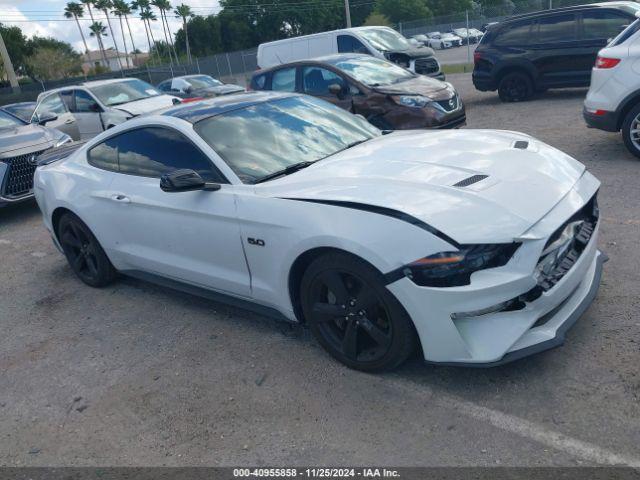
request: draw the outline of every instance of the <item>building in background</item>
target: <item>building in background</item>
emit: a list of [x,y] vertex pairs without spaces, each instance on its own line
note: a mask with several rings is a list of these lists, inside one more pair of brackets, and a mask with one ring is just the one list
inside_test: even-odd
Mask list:
[[120,70],[120,63],[123,69],[135,68],[134,55],[112,49],[106,49],[105,53],[107,60],[106,65],[100,50],[90,51],[82,55],[83,64],[82,65],[83,72],[86,74],[92,69],[99,65],[105,67],[114,72]]

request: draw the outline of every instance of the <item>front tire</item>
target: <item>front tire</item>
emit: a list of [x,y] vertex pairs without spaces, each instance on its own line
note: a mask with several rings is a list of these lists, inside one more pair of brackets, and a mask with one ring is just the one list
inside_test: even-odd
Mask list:
[[76,275],[86,284],[95,288],[106,286],[116,278],[117,273],[98,241],[89,228],[80,218],[71,213],[66,213],[61,218],[58,225],[58,239],[70,266]]
[[533,94],[533,83],[531,79],[527,74],[519,72],[513,72],[504,76],[499,83],[498,92],[500,99],[504,102],[516,102],[528,100]]
[[629,151],[631,153],[638,158],[640,158],[640,104],[637,104],[628,112],[623,121],[621,129],[623,138],[625,145]]
[[394,369],[406,360],[415,347],[416,335],[410,318],[398,300],[386,289],[382,275],[367,263],[355,257],[341,253],[329,253],[318,258],[309,265],[302,279],[300,295],[304,317],[318,342],[335,358],[351,368],[368,372],[379,372]]

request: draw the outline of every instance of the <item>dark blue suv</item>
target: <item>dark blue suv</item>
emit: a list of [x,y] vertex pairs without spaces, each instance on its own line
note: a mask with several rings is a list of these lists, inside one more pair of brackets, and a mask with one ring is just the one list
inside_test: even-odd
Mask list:
[[636,12],[640,11],[640,4],[630,1],[612,2],[547,10],[514,17],[489,26],[474,54],[473,84],[480,91],[497,91],[502,101],[520,101],[528,99],[536,92],[542,92],[549,88],[584,87],[589,85],[591,70],[596,60],[597,52],[635,20]]

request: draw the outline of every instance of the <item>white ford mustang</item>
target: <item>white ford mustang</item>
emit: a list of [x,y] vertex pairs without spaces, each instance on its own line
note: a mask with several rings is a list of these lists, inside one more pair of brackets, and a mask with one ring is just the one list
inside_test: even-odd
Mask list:
[[35,193],[47,227],[81,281],[98,288],[114,280],[118,272],[246,306],[296,322],[306,322],[325,350],[350,367],[373,372],[393,368],[407,358],[418,341],[427,362],[484,366],[503,363],[561,344],[568,329],[592,302],[598,288],[605,256],[597,249],[599,183],[578,161],[528,136],[511,132],[486,130],[381,132],[358,117],[320,100],[296,95],[265,92],[226,97],[172,108],[160,114],[132,120],[98,136],[63,159],[43,158],[35,176]]

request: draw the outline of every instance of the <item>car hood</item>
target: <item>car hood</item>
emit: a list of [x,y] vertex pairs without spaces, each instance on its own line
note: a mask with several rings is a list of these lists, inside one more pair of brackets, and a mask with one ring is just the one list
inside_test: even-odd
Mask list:
[[450,98],[454,93],[447,84],[439,80],[429,77],[423,75],[419,75],[409,80],[395,84],[376,87],[371,87],[378,93],[394,95],[422,95],[439,100],[440,99]]
[[55,130],[36,125],[28,124],[23,126],[18,126],[14,128],[8,128],[0,129],[0,156],[5,157],[15,153],[20,150],[24,150],[27,152],[41,150],[49,147],[58,136],[63,134]]
[[115,106],[113,108],[135,115],[139,115],[149,113],[164,108],[172,106],[174,100],[179,98],[171,95],[159,95]]
[[[476,130],[472,131],[397,132],[374,139],[328,158],[296,173],[255,187],[257,194],[290,199],[343,202],[383,207],[408,214],[434,227],[461,244],[510,242],[519,237],[551,210],[572,188],[584,172],[585,166],[567,155],[526,135],[503,131]],[[467,186],[454,185],[476,175],[487,175],[482,180]]]
[[192,94],[196,95],[205,96],[217,96],[224,95],[242,92],[246,90],[238,85],[228,84],[224,85],[193,90]]

